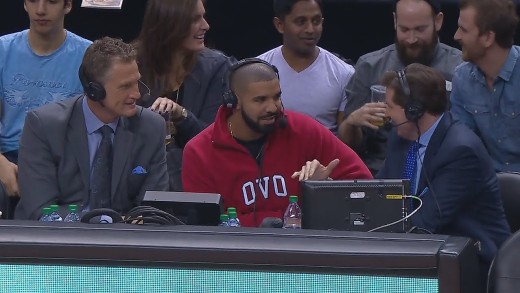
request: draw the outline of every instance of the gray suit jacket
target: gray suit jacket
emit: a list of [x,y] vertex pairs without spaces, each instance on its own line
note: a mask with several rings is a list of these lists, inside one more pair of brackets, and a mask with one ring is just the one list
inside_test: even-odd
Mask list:
[[[82,95],[80,97],[46,105],[28,113],[20,143],[18,171],[21,199],[15,212],[15,219],[37,219],[41,216],[42,208],[52,204],[59,204],[64,210],[68,204],[84,205],[89,198],[90,170],[87,135],[82,106]],[[146,190],[168,190],[168,180],[164,140],[165,136],[164,120],[161,116],[139,106],[138,114],[130,118],[121,118],[114,136],[111,193],[112,209],[123,213],[140,204]],[[143,174],[134,174],[133,169],[139,165],[147,171]]]

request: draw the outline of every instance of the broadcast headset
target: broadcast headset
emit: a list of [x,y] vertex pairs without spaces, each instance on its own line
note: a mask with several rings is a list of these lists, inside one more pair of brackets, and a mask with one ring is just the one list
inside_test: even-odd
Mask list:
[[[227,84],[229,85],[229,89],[223,95],[223,105],[225,108],[232,109],[236,108],[238,102],[238,98],[234,91],[231,88],[231,81],[235,72],[239,69],[247,65],[254,64],[263,64],[267,66],[272,69],[275,73],[278,79],[280,78],[278,69],[273,65],[261,59],[257,58],[247,58],[242,60],[241,60],[230,67],[227,77]],[[278,126],[281,128],[285,128],[288,123],[287,118],[284,112],[284,107],[282,102],[281,106],[282,108],[278,122]]]
[[[85,70],[83,63],[79,69],[79,78],[81,83],[88,98],[93,101],[102,103],[102,102],[106,97],[106,91],[104,87],[100,82],[92,80],[88,75]],[[145,83],[140,80],[137,81],[145,87],[147,92],[141,96],[144,100],[148,99],[151,93],[150,89]]]
[[404,94],[408,101],[405,105],[404,110],[407,120],[412,122],[417,123],[419,119],[423,116],[425,112],[425,108],[423,104],[416,98],[412,95],[410,89],[406,76],[405,70],[401,70],[396,72],[402,89]]

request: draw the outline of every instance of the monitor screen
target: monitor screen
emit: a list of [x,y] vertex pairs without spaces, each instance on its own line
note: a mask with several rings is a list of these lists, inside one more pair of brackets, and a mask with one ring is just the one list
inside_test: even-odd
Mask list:
[[407,203],[409,199],[404,197],[410,195],[409,180],[380,179],[382,180],[345,180],[323,181],[302,181],[301,199],[302,207],[302,228],[307,229],[330,230],[365,231],[406,232],[410,222],[405,218],[407,214]]

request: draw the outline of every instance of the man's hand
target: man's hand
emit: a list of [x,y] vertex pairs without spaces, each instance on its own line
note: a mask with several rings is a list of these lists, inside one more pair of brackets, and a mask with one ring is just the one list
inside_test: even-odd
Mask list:
[[359,127],[367,127],[376,130],[379,128],[377,125],[383,125],[384,121],[386,109],[386,104],[382,103],[367,103],[360,108],[353,112],[347,117],[346,122],[348,124]]
[[2,155],[0,155],[0,181],[4,188],[8,196],[15,197],[19,197],[19,188],[17,180],[17,175],[18,169],[17,165],[11,162],[6,158]]
[[305,165],[301,169],[301,170],[294,173],[290,178],[298,178],[299,181],[310,180],[323,180],[328,179],[330,175],[339,163],[339,159],[335,159],[330,162],[326,167],[321,164],[318,160],[314,159],[313,161],[307,161]]

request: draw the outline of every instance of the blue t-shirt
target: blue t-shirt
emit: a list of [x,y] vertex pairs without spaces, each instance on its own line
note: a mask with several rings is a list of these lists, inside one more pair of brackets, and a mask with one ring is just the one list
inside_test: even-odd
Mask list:
[[17,150],[27,112],[42,105],[76,96],[84,92],[78,76],[78,70],[87,47],[92,42],[67,31],[65,42],[55,51],[49,55],[43,56],[36,55],[29,45],[28,34],[29,30],[18,32],[0,37],[0,96],[1,108],[0,133],[0,153]]

